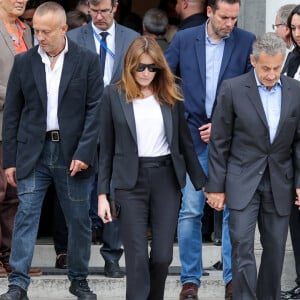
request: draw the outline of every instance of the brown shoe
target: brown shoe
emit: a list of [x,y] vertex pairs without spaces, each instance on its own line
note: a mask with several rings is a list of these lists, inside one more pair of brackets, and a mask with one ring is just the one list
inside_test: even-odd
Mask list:
[[180,293],[180,297],[179,300],[198,300],[198,285],[194,283],[188,282],[184,284],[183,283],[182,289]]
[[5,268],[4,267],[2,262],[0,260],[0,278],[7,277],[7,273]]
[[[40,268],[36,267],[31,267],[29,271],[29,275],[32,276],[41,276],[42,274],[42,272]],[[10,262],[3,262],[3,266],[6,271],[8,274],[12,272],[12,269],[9,263]]]
[[232,280],[229,282],[228,282],[225,288],[225,300],[232,300],[233,298],[232,299],[233,289]]

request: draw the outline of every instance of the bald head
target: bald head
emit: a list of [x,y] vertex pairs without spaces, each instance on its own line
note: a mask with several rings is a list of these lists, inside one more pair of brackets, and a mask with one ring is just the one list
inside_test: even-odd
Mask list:
[[192,15],[199,13],[204,13],[206,10],[206,1],[204,0],[177,0],[176,7],[176,11],[179,16],[181,20],[183,20],[191,16]]
[[61,24],[66,24],[66,14],[64,8],[59,4],[55,2],[49,1],[50,2],[46,2],[37,7],[35,14],[37,16],[43,16],[47,14],[52,14],[56,18],[60,25]]

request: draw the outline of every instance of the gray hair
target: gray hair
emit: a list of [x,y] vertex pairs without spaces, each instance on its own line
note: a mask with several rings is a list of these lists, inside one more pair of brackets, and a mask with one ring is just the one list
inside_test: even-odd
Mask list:
[[277,17],[279,18],[281,24],[286,24],[287,22],[287,20],[291,12],[296,6],[296,4],[287,4],[280,7],[277,13]]
[[157,8],[153,8],[148,10],[145,14],[143,19],[143,23],[145,28],[149,33],[154,34],[158,36],[160,35],[164,35],[166,33],[168,24],[168,18],[166,14],[163,10]]
[[258,60],[261,53],[263,52],[269,55],[273,56],[279,54],[277,53],[282,53],[285,57],[286,49],[286,45],[284,41],[277,34],[273,32],[269,32],[257,37],[256,41],[254,41],[253,45],[253,49],[252,53],[256,61],[257,60]]

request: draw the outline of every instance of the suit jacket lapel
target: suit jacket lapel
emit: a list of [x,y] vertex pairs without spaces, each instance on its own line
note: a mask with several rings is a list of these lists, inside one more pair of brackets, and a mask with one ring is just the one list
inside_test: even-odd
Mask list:
[[5,26],[1,20],[0,21],[0,32],[3,37],[4,40],[7,45],[7,46],[10,51],[13,57],[14,55],[15,57],[16,53],[15,49],[11,41],[9,34],[8,34],[6,29]]
[[88,25],[83,27],[83,34],[82,38],[84,41],[84,43],[85,47],[92,51],[92,52],[97,53],[96,48],[94,37],[93,29],[92,27],[92,23],[91,21]]
[[285,79],[284,76],[281,76],[282,90],[281,103],[281,107],[280,118],[276,133],[274,140],[275,141],[282,127],[287,115],[289,107],[291,106],[290,104],[292,100],[291,98],[291,94],[290,87],[288,83]]
[[172,113],[171,108],[169,105],[165,104],[160,106],[161,108],[163,118],[165,129],[167,140],[170,146],[172,145],[173,130],[172,121]]
[[123,91],[119,97],[122,108],[127,122],[131,133],[133,138],[137,145],[137,138],[135,121],[133,107],[132,101],[131,103],[127,103],[126,101],[125,94]]
[[45,66],[43,62],[42,61],[41,57],[37,51],[38,50],[38,46],[36,46],[34,50],[33,54],[31,58],[31,64],[33,72],[34,79],[36,84],[36,87],[40,96],[40,98],[43,104],[44,110],[47,111],[47,96],[46,79]]
[[264,110],[259,93],[257,86],[256,80],[255,79],[254,70],[252,70],[250,74],[249,72],[249,80],[247,80],[246,84],[246,88],[248,89],[247,93],[248,97],[254,106],[259,116],[263,122],[267,129],[268,128],[269,128],[268,124]]
[[206,40],[205,35],[205,26],[204,24],[201,28],[199,32],[199,36],[196,38],[195,49],[196,55],[202,82],[204,84],[201,86],[205,87],[206,86],[205,81],[206,83],[206,63],[205,46],[205,42],[203,45],[203,39],[204,41]]
[[226,69],[229,63],[233,50],[235,44],[234,41],[234,30],[226,40],[225,38],[225,43],[223,55],[220,71],[218,81],[218,85],[220,84],[221,80]]
[[69,82],[70,81],[73,74],[74,69],[77,64],[78,58],[78,51],[76,50],[72,41],[68,40],[68,52],[66,53],[65,54],[63,66],[60,83],[59,90],[58,100],[58,104],[60,104]]
[[125,35],[125,37],[127,36],[122,33],[123,29],[116,23],[115,24],[115,54],[113,68],[112,73],[111,82],[115,82],[115,81],[114,77],[117,72],[117,69],[123,67],[123,57],[125,52],[123,48],[124,42],[123,43],[124,37]]

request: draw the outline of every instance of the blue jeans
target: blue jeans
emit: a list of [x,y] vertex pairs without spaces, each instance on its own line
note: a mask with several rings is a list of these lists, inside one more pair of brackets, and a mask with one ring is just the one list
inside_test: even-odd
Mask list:
[[229,220],[229,210],[227,206],[225,205],[223,213],[223,217],[222,236],[222,247],[223,267],[223,276],[224,284],[227,285],[232,279],[231,257],[231,253],[232,249],[230,237],[229,232],[228,222]]
[[[182,203],[179,215],[178,228],[178,237],[179,251],[182,268],[181,271],[181,280],[182,284],[189,282],[196,283],[199,287],[201,283],[200,279],[202,275],[202,221],[203,211],[206,200],[202,191],[196,191],[188,176],[187,177],[187,182],[185,187],[182,192],[183,192]],[[230,281],[232,276],[231,271],[231,245],[228,228],[228,216],[229,212],[227,208],[224,212],[223,221],[222,251],[223,259],[223,272],[225,285]],[[208,169],[208,146],[202,153],[198,155],[198,158],[204,171],[207,175]]]
[[59,142],[54,142],[46,141],[44,148],[34,170],[25,178],[17,181],[17,189],[20,202],[15,220],[10,261],[13,270],[9,277],[9,284],[17,285],[26,290],[31,282],[28,274],[31,264],[39,225],[39,221],[43,200],[49,185],[53,182],[64,214],[68,228],[68,276],[70,280],[77,279],[85,279],[88,274],[88,265],[90,257],[91,235],[91,224],[89,216],[89,198],[91,190],[93,178],[78,178],[78,176],[70,177],[69,167],[65,162],[61,151]]
[[[200,285],[200,278],[202,275],[202,221],[203,211],[206,200],[202,191],[196,191],[188,175],[187,174],[186,187],[182,190],[183,194],[181,208],[179,213],[178,228],[178,237],[179,251],[182,268],[181,271],[181,280],[182,284],[190,282]],[[208,147],[198,157],[199,160],[204,171],[207,175],[208,163]]]

